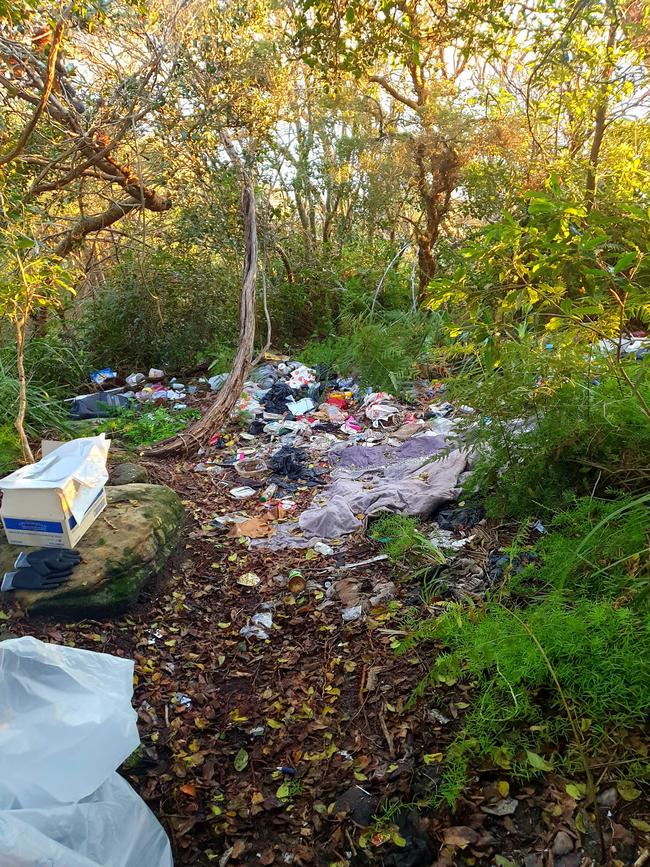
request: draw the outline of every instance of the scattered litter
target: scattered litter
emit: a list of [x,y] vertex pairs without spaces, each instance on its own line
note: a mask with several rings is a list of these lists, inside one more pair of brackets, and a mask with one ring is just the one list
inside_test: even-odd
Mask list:
[[252,587],[259,585],[261,579],[256,573],[252,572],[248,572],[241,575],[237,577],[237,583],[243,586]]
[[272,613],[268,612],[259,612],[252,617],[249,623],[240,629],[240,634],[245,638],[256,638],[261,640],[265,640],[269,638],[269,632],[273,625]]
[[42,642],[30,636],[0,642],[0,679],[2,683],[3,724],[0,730],[0,750],[3,756],[0,789],[0,864],[27,867],[38,864],[73,866],[119,864],[125,867],[173,867],[170,842],[155,816],[116,769],[140,744],[132,702],[134,662],[102,653]]
[[267,471],[267,465],[261,458],[250,458],[241,460],[235,463],[234,468],[239,475],[245,478],[260,479]]
[[207,381],[210,387],[213,392],[218,392],[226,382],[229,376],[229,373],[222,373],[214,376],[210,377]]
[[291,593],[298,594],[302,592],[306,587],[306,583],[302,573],[298,570],[291,570],[288,577],[287,586]]
[[308,397],[294,402],[287,402],[287,408],[290,413],[297,417],[304,415],[315,407],[314,401]]
[[274,534],[275,530],[271,523],[273,516],[267,513],[263,515],[252,517],[240,523],[236,523],[227,534],[231,537],[237,537],[241,536],[256,539],[268,537]]
[[382,554],[374,557],[370,558],[350,564],[346,564],[340,567],[342,569],[353,569],[362,566],[368,565],[377,562],[383,561],[389,559],[387,554]]
[[144,382],[146,378],[144,374],[137,372],[127,376],[125,381],[130,388],[135,388],[139,385]]
[[301,365],[292,371],[288,383],[290,388],[298,390],[315,382],[316,378],[314,370],[303,365]]
[[237,499],[246,499],[251,497],[256,494],[256,490],[248,486],[241,486],[230,489],[230,495]]
[[91,372],[90,375],[90,380],[98,386],[104,384],[108,380],[114,379],[118,376],[117,372],[108,367],[100,370]]
[[148,374],[148,379],[151,381],[162,380],[165,376],[164,370],[161,369],[151,368]]
[[0,513],[8,542],[14,545],[72,549],[83,536],[106,506],[105,485],[109,478],[106,465],[110,441],[101,434],[95,437],[78,438],[60,446],[36,463],[24,466],[0,481],[0,489],[4,493]]
[[324,556],[330,556],[334,554],[334,549],[330,546],[324,543],[319,541],[313,545],[313,550],[320,554]]
[[342,610],[341,615],[344,622],[351,622],[357,620],[361,617],[363,613],[363,609],[361,605],[357,605],[352,607],[346,608]]

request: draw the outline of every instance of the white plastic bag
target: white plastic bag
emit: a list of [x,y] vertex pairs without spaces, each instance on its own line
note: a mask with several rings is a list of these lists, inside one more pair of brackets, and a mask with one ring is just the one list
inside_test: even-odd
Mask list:
[[114,769],[139,745],[135,712],[131,705],[133,681],[133,662],[104,654],[44,643],[31,636],[0,642],[0,750],[2,772],[0,776],[0,866],[10,867],[173,867],[168,838],[150,810]]

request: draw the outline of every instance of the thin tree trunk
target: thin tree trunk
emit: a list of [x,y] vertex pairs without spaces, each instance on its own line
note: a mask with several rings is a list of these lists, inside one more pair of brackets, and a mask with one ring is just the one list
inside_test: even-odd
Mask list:
[[614,70],[614,65],[609,55],[615,45],[617,26],[616,22],[611,22],[609,31],[607,45],[607,58],[602,77],[604,82],[594,116],[594,129],[592,143],[590,151],[585,188],[586,207],[588,211],[592,210],[595,203],[597,176],[601,149],[606,128],[607,112],[609,99],[607,89],[610,80]]
[[18,379],[19,385],[19,403],[15,426],[18,434],[25,463],[34,463],[34,457],[25,432],[24,427],[27,405],[27,383],[24,365],[25,327],[26,323],[24,318],[17,318],[15,322]]
[[148,448],[144,454],[156,457],[174,454],[181,452],[190,453],[208,445],[227,420],[239,397],[251,366],[255,334],[256,282],[258,266],[258,248],[255,191],[251,178],[242,168],[242,211],[244,224],[245,254],[244,274],[240,305],[240,332],[237,350],[229,377],[220,390],[214,403],[203,417],[181,434]]

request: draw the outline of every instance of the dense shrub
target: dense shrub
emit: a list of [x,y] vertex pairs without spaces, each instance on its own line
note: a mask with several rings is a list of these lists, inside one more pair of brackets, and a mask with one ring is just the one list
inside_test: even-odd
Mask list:
[[237,330],[238,287],[233,276],[238,270],[235,263],[226,263],[215,258],[211,260],[187,250],[182,253],[163,250],[150,254],[141,262],[129,256],[109,272],[105,283],[92,298],[85,301],[80,326],[83,344],[93,364],[98,367],[111,366],[122,371],[147,370],[151,365],[174,371],[193,366],[212,341],[229,345],[236,340]]

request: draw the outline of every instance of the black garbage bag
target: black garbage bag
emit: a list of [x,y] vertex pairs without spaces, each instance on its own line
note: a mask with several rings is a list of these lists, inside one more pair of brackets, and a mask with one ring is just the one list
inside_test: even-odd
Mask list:
[[269,460],[269,466],[278,476],[288,478],[295,481],[299,480],[306,481],[310,486],[318,484],[324,471],[308,467],[307,462],[308,458],[304,449],[285,445],[272,455]]
[[75,399],[70,411],[70,416],[75,419],[80,420],[109,417],[121,408],[129,406],[130,399],[120,394],[114,394],[103,392],[78,397]]
[[261,403],[265,408],[267,412],[282,414],[287,413],[287,402],[294,402],[296,395],[293,390],[288,386],[286,382],[276,382],[261,399]]

